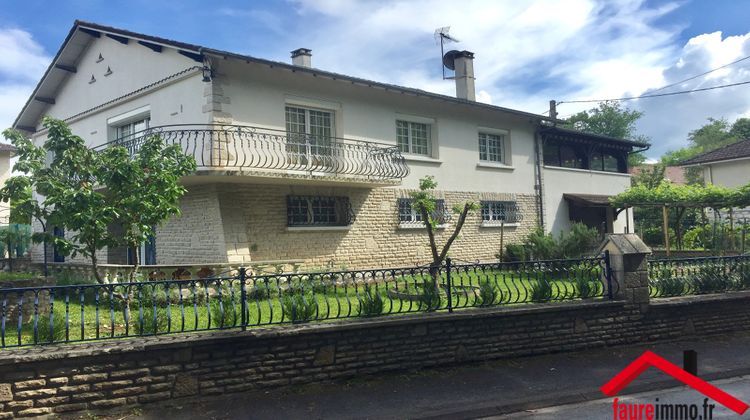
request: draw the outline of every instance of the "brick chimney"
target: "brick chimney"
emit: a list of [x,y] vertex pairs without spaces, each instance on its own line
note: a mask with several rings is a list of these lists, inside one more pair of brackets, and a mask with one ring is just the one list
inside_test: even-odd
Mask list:
[[475,81],[473,65],[474,53],[469,51],[464,50],[459,52],[454,58],[455,79],[456,87],[456,98],[474,101],[476,100],[475,91]]
[[311,50],[306,48],[299,48],[291,52],[292,64],[298,66],[310,68],[311,66]]

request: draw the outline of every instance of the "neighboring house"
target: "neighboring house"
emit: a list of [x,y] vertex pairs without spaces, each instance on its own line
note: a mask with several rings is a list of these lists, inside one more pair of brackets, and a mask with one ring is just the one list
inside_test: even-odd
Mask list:
[[[16,148],[10,144],[0,143],[0,187],[4,186],[5,182],[10,176],[12,169],[11,158],[15,156]],[[10,214],[10,203],[0,201],[0,225],[5,225],[9,224]]]
[[706,183],[733,188],[750,184],[750,139],[731,144],[696,156],[681,163],[682,167],[700,167],[703,171],[703,178]]
[[[177,264],[279,260],[302,260],[309,266],[333,265],[350,267],[408,265],[430,261],[420,216],[410,205],[410,194],[424,175],[434,175],[439,187],[438,217],[445,218],[437,238],[443,242],[454,226],[449,208],[468,199],[478,202],[482,209],[468,219],[450,254],[458,259],[491,260],[498,251],[502,228],[506,243],[519,241],[539,225],[556,232],[567,228],[572,220],[581,220],[604,231],[621,231],[633,223],[609,207],[606,197],[628,188],[627,155],[644,144],[556,128],[545,116],[475,102],[472,52],[459,52],[455,57],[457,98],[318,70],[311,65],[311,50],[297,49],[293,53],[291,65],[77,21],[13,126],[40,142],[46,137],[40,121],[45,114],[64,120],[92,147],[120,144],[135,150],[143,136],[157,134],[195,156],[199,170],[184,180],[189,191],[181,202],[182,215],[159,227],[155,240],[139,251],[145,263]],[[127,263],[128,251],[109,248],[100,256],[110,263]]]
[[[666,166],[664,174],[664,179],[674,184],[684,185],[687,184],[687,181],[684,168],[679,166]],[[655,165],[656,164],[645,164],[630,168],[629,172],[632,176],[636,176],[645,171],[652,171]]]

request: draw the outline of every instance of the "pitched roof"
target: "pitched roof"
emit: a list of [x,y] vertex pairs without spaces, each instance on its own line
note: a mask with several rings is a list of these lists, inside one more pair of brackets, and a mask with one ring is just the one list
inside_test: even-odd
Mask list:
[[[667,166],[665,169],[664,178],[668,180],[674,184],[679,184],[683,185],[687,183],[685,175],[685,169],[679,166]],[[651,170],[656,165],[652,164],[645,164],[629,168],[629,173],[634,176],[639,174],[647,170]]]
[[681,166],[690,166],[735,159],[742,158],[750,158],[750,139],[745,140],[730,144],[721,148],[700,154],[692,158],[686,160],[680,163]]
[[300,73],[304,73],[358,85],[406,94],[468,106],[475,108],[502,112],[539,121],[555,121],[547,116],[488,104],[425,91],[420,89],[406,87],[364,79],[314,68],[309,68],[206,47],[139,33],[94,23],[76,20],[68,35],[39,83],[13,124],[14,128],[31,129],[44,111],[44,104],[32,99],[36,97],[44,96],[71,73],[64,68],[71,68],[77,57],[85,50],[92,36],[98,37],[102,34],[117,39],[118,37],[136,40],[143,45],[164,46],[176,49],[185,56],[201,62],[206,55],[224,58],[231,58],[264,65],[274,68]]
[[543,135],[558,137],[562,138],[571,137],[598,143],[603,143],[616,144],[622,146],[626,146],[642,148],[647,148],[650,146],[648,143],[626,139],[617,138],[598,134],[590,133],[582,131],[554,126],[550,126],[542,129],[541,131]]

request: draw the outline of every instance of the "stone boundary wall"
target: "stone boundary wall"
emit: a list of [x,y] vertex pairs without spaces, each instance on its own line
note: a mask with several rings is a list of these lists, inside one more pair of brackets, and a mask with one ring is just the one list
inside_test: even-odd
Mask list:
[[463,310],[452,313],[430,313],[396,317],[260,329],[224,331],[191,335],[178,335],[74,345],[0,351],[0,418],[8,418],[110,408],[181,398],[191,398],[257,389],[356,377],[381,372],[441,366],[459,363],[677,338],[692,334],[715,334],[750,329],[750,293],[738,292],[718,296],[663,299],[652,303],[645,312],[642,305],[622,300],[539,304],[500,308]]

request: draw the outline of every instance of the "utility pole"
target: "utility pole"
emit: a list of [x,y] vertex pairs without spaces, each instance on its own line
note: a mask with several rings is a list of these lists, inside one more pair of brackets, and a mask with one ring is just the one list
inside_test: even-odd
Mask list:
[[549,113],[551,119],[556,120],[558,115],[556,108],[557,103],[556,102],[555,100],[550,100],[549,104],[550,108]]

